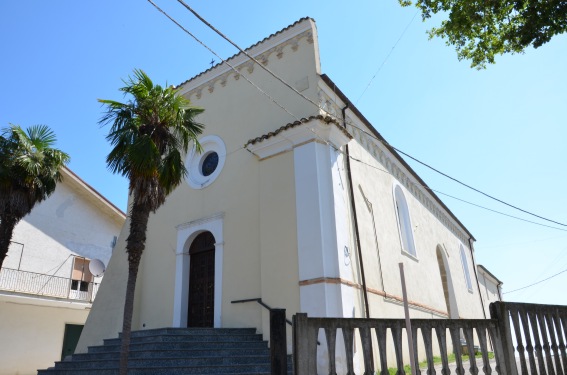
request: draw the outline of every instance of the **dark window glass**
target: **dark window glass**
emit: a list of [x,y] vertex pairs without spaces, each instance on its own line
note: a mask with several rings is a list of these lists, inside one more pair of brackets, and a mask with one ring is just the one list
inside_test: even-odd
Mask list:
[[203,176],[208,176],[212,174],[216,169],[218,165],[219,157],[218,159],[218,155],[216,152],[212,152],[208,154],[207,154],[204,159],[202,163],[201,170]]
[[72,290],[78,290],[78,285],[79,281],[77,280],[72,280],[71,287]]
[[85,281],[81,281],[80,287],[80,291],[83,292],[88,292],[89,283]]

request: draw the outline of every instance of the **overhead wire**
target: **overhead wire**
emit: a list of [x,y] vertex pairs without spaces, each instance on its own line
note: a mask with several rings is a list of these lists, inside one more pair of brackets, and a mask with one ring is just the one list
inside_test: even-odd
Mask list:
[[498,202],[527,214],[558,225],[567,227],[567,224],[562,223],[542,216],[523,209],[511,204],[473,187],[433,167],[426,163],[403,151],[384,140],[379,138],[358,126],[351,121],[347,121],[350,126],[358,130],[366,136],[381,143],[390,148],[422,165],[447,178],[478,193]]
[[[552,220],[515,206],[473,187],[425,163],[403,151],[393,146],[386,141],[375,136],[366,131],[345,118],[344,120],[351,126],[357,129],[367,136],[379,142],[401,154],[419,163],[449,179],[491,199],[527,214],[558,225],[567,227],[567,224]],[[320,105],[298,91],[249,54],[212,25],[201,16],[182,0],[177,0],[181,4],[201,21],[267,72],[287,87],[307,101],[311,103],[331,117],[340,120],[338,117],[330,113]],[[240,72],[227,61],[221,57],[173,18],[155,4],[152,0],[148,0],[152,5],[184,31],[223,62],[227,64],[231,69],[245,78],[245,80],[266,96],[279,107],[298,121],[301,121],[298,117],[292,114],[291,112]],[[541,224],[506,214],[474,204],[472,204],[482,208],[524,221],[544,226],[546,225]],[[327,141],[322,138],[311,128],[308,129],[326,144],[331,145]],[[411,23],[410,22],[396,43],[397,44]],[[550,226],[547,227],[560,230],[562,229]],[[426,189],[434,191],[428,187],[424,186]],[[338,152],[343,152],[334,147]]]
[[[177,0],[181,4],[203,23],[253,61],[263,69],[294,92],[320,109],[328,113],[326,110],[312,100],[301,93],[278,76],[235,43],[206,20],[182,0]],[[448,178],[491,199],[535,217],[556,224],[567,227],[567,225],[554,220],[548,219],[542,216],[533,213],[506,202],[460,181],[436,169],[406,153],[390,145],[394,149],[398,152]],[[416,12],[392,48],[390,52],[374,76],[371,80],[361,96],[362,96],[382,67],[406,32],[409,27],[419,12]]]
[[[302,121],[300,118],[292,113],[271,96],[263,90],[238,70],[209,47],[192,33],[184,27],[172,17],[158,6],[152,0],[148,0],[154,7],[200,44],[212,53],[224,63],[225,63],[234,71],[245,79],[250,84],[258,90],[264,95],[268,97],[271,101],[282,109],[287,113],[298,121]],[[240,50],[243,52],[257,64],[287,86],[319,108],[319,105],[300,93],[268,69],[259,62],[244,51]],[[313,133],[323,142],[328,145],[330,143],[321,137],[311,128],[308,129]],[[216,33],[220,31],[215,29]]]
[[419,9],[414,15],[403,31],[398,39],[382,62],[378,69],[370,80],[366,87],[363,91],[362,93],[356,101],[355,104],[357,104],[368,89],[375,78],[381,70],[398,44],[401,40],[419,12]]
[[311,99],[300,92],[280,77],[274,73],[268,68],[260,62],[255,58],[249,54],[245,50],[235,43],[206,20],[182,0],[177,0],[181,4],[196,17],[208,27],[236,48],[247,57],[258,65],[269,74],[294,92],[301,97],[317,107],[320,108],[319,104],[315,102]]
[[[468,201],[448,194],[432,188],[426,185],[420,184],[416,184],[416,185],[425,189],[454,199],[473,206],[501,215],[522,221],[541,226],[562,231],[567,232],[567,229],[559,228],[529,220],[525,219],[499,211],[477,204]],[[352,156],[349,156],[350,159],[357,162],[372,168],[388,174],[392,175],[391,172],[365,162],[359,159]],[[347,155],[343,153],[345,156]]]
[[448,175],[429,165],[406,153],[392,146],[396,151],[404,155],[422,165],[449,179],[489,198],[510,207],[525,213],[543,220],[551,222],[555,224],[567,227],[567,225],[557,221],[549,219],[531,212],[518,207],[495,197],[486,193],[467,184],[455,178]]
[[298,120],[300,120],[283,106],[277,102],[274,98],[252,82],[243,74],[239,71],[226,60],[224,59],[209,47],[192,33],[184,27],[158,6],[152,0],[148,0],[155,8],[163,14],[185,32],[205,48],[233,70],[234,71],[241,76],[275,104],[291,116]]
[[476,204],[465,200],[439,191],[434,189],[429,189],[434,192],[451,198],[462,202],[471,205],[499,214],[505,216],[526,222],[537,225],[558,230],[567,232],[567,229],[559,228],[552,226],[525,219],[512,215],[508,214]]
[[[539,276],[535,279],[538,279],[544,276],[546,269],[549,273],[551,271],[554,265],[558,265],[560,260],[562,260],[566,255],[567,257],[567,252],[563,251],[567,248],[563,248],[558,251],[558,255],[544,266],[539,269],[543,270],[539,272]],[[531,298],[534,294],[538,292],[542,285],[538,288],[534,288],[527,292],[530,292],[527,298]],[[560,267],[556,267],[556,269],[560,269],[564,268],[565,265],[561,265]],[[524,293],[527,291],[525,289],[523,293]]]
[[531,284],[511,291],[503,292],[503,294],[507,294],[519,291],[525,289],[529,288],[536,285],[544,282],[551,279],[556,277],[561,274],[567,272],[567,269],[565,269],[547,278],[536,282]]

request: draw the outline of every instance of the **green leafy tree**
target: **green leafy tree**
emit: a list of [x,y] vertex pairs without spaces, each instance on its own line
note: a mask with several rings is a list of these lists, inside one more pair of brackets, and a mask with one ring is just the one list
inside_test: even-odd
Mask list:
[[26,215],[31,212],[35,205],[49,197],[54,192],[57,183],[61,180],[60,170],[70,159],[66,153],[52,147],[56,141],[56,137],[50,128],[44,125],[31,126],[25,132],[20,126],[11,124],[10,127],[4,129],[0,137],[0,269],[7,254],[15,225]]
[[128,277],[124,309],[120,363],[120,375],[126,375],[136,281],[140,262],[145,246],[147,225],[150,213],[155,212],[165,201],[167,196],[181,183],[187,172],[182,158],[191,142],[201,149],[196,137],[203,131],[203,126],[194,120],[197,115],[203,112],[203,109],[191,106],[189,101],[182,96],[172,87],[165,87],[154,85],[151,79],[141,70],[134,70],[134,76],[123,82],[127,85],[119,90],[132,97],[127,103],[98,99],[108,108],[99,123],[112,125],[106,139],[114,146],[107,158],[107,164],[112,173],[118,173],[129,179],[130,207],[130,231],[127,239],[126,250],[128,257]]
[[421,11],[423,20],[430,18],[433,14],[442,13],[448,17],[439,26],[428,31],[430,38],[439,37],[446,39],[446,43],[455,47],[458,55],[459,60],[466,59],[471,60],[471,66],[480,69],[485,68],[487,63],[493,64],[496,55],[508,53],[521,53],[530,46],[537,48],[548,42],[554,36],[567,32],[567,1],[560,0],[417,0],[398,0],[402,6],[410,6],[413,2]]

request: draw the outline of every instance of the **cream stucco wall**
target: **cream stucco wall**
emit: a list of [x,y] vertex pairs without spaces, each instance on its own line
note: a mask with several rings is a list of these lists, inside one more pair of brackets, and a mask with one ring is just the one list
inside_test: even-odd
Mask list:
[[127,271],[128,267],[126,254],[124,250],[129,228],[129,219],[127,219],[122,228],[107,268],[105,272],[103,281],[100,286],[96,298],[93,303],[75,351],[77,353],[82,353],[87,351],[89,345],[101,345],[104,338],[108,338],[117,336],[116,332],[119,332],[122,326],[123,309],[127,279]]
[[[223,64],[206,73],[206,80],[199,76],[181,86],[181,90],[194,104],[206,110],[197,120],[206,126],[202,137],[213,135],[220,137],[226,146],[226,158],[222,172],[212,184],[200,190],[191,188],[185,181],[168,198],[166,203],[150,218],[146,246],[137,281],[133,330],[186,324],[175,309],[187,309],[186,305],[176,300],[176,283],[184,278],[176,276],[176,270],[183,270],[177,263],[187,251],[194,236],[188,228],[204,228],[210,220],[222,223],[222,244],[217,244],[217,252],[222,245],[222,300],[220,308],[220,327],[256,327],[259,332],[267,332],[267,315],[257,303],[231,304],[234,300],[261,298],[270,306],[287,308],[289,317],[299,310],[299,297],[296,229],[294,160],[292,151],[262,161],[242,147],[248,140],[269,132],[297,119],[319,113],[316,107],[295,95],[257,66],[252,67],[238,57],[230,60],[242,73],[235,74]],[[267,67],[302,90],[303,94],[317,101],[317,82],[319,70],[315,28],[311,20],[305,19],[299,25],[253,47],[250,53],[267,63]],[[122,310],[126,268],[124,252],[127,230],[123,230],[100,291],[80,341],[78,350],[83,351],[90,345],[101,343],[102,337],[115,337],[121,328],[121,319],[116,312]],[[293,114],[285,112],[243,78],[247,76]]]
[[[445,300],[436,249],[443,249],[452,289],[452,299],[458,310],[457,318],[480,318],[484,316],[476,283],[473,258],[469,243],[470,234],[450,216],[402,163],[382,144],[371,136],[372,132],[356,113],[348,109],[347,114],[347,128],[354,138],[348,145],[351,158],[351,169],[355,203],[360,235],[360,240],[370,307],[370,317],[389,318],[404,316],[401,301],[402,295],[398,263],[404,264],[410,307],[410,315],[415,318],[446,318],[448,311]],[[394,198],[394,189],[396,185],[400,186],[407,202],[417,256],[413,257],[402,249]],[[354,239],[354,231],[350,226],[350,257],[353,276],[352,280],[358,285],[354,287],[358,317],[364,317],[360,263]],[[340,117],[345,104],[332,93],[332,89],[321,80],[322,97],[328,101],[329,108]],[[473,289],[467,287],[460,256],[460,245],[464,246]],[[349,200],[349,212],[354,211]]]
[[37,370],[53,366],[54,361],[60,360],[63,343],[65,324],[83,324],[88,314],[87,306],[83,304],[76,304],[48,301],[39,301],[33,298],[18,296],[0,296],[0,330],[1,334],[0,347],[0,375],[28,375],[37,374]]

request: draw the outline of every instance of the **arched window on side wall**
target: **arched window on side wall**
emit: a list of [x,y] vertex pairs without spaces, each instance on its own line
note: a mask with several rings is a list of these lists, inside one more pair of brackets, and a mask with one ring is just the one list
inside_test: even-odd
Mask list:
[[460,252],[462,265],[465,278],[468,290],[471,292],[473,291],[471,278],[470,275],[468,263],[466,255],[465,250],[462,244],[460,246]]
[[400,238],[402,246],[402,250],[406,252],[413,257],[417,257],[412,228],[408,206],[404,194],[400,185],[395,185],[394,190],[394,200]]

